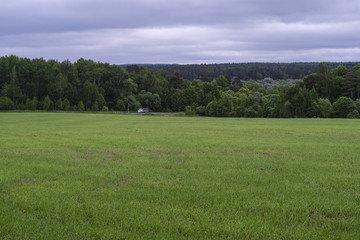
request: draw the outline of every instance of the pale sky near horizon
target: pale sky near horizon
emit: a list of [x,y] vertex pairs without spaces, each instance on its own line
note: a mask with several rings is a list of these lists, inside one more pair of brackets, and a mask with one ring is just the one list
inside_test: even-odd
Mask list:
[[310,62],[329,61],[333,62],[360,61],[360,0],[303,0],[299,1],[289,0],[138,0],[125,1],[105,0],[7,0],[0,6],[0,56],[15,54],[20,57],[54,59],[61,61],[67,59],[73,61],[82,58],[114,64],[149,63],[177,63],[181,64],[200,63],[262,62]]

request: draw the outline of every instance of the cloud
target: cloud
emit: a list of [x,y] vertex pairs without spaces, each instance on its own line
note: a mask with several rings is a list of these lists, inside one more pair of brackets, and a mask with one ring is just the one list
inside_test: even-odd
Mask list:
[[27,1],[13,0],[2,4],[0,11],[0,55],[14,54],[27,57],[38,57],[75,60],[81,57],[114,63],[169,63],[267,61],[358,61],[359,34],[356,30],[360,27],[359,11],[360,3],[356,0],[330,1],[248,0],[181,0],[143,0],[121,1],[109,0],[95,1],[43,0]]

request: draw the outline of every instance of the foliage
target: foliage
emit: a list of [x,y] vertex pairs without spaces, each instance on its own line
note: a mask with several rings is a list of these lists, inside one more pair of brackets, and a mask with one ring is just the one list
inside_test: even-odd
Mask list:
[[200,115],[201,116],[207,115],[206,114],[206,107],[202,106],[198,106],[197,108],[196,106],[196,114]]
[[347,118],[352,118],[350,119],[359,118],[360,116],[358,110],[353,110],[353,111],[347,114]]
[[360,98],[360,64],[356,66],[351,70],[346,73],[344,77],[344,89],[347,96],[354,100],[358,98]]
[[196,108],[193,106],[186,106],[185,109],[185,115],[190,116],[194,116],[196,113]]
[[331,116],[332,112],[332,107],[331,102],[327,99],[320,98],[318,102],[319,112],[318,118],[319,117],[327,118]]
[[346,118],[347,116],[355,110],[356,110],[356,105],[354,101],[350,98],[346,97],[340,97],[333,105],[333,112],[334,117]]
[[26,109],[29,110],[34,110],[38,109],[38,101],[36,97],[32,97],[34,98],[32,100],[28,99],[26,101]]
[[[151,66],[147,67],[133,65],[127,66],[125,70],[119,66],[89,60],[81,59],[74,63],[67,60],[62,62],[52,60],[19,58],[15,56],[0,57],[0,83],[2,102],[2,110],[32,110],[99,111],[103,109],[123,111],[135,111],[141,107],[148,107],[151,111],[178,112],[185,112],[188,105],[192,107],[190,113],[196,112],[200,115],[224,117],[274,117],[279,118],[310,117],[346,117],[349,112],[342,114],[338,111],[332,112],[332,104],[341,97],[347,96],[354,100],[359,98],[360,88],[360,66],[353,63],[345,63],[341,65],[334,63],[325,63],[269,64],[265,63],[251,64],[235,64],[171,66],[162,66],[167,69],[180,69],[167,74],[165,71],[151,71],[158,68]],[[200,75],[196,78],[184,78],[183,69],[192,72],[198,70]],[[202,75],[206,70],[208,74]]]
[[53,104],[49,96],[47,95],[43,101],[42,100],[42,105],[41,109],[45,110],[46,111],[52,110],[51,109],[51,107]]
[[116,104],[116,110],[118,110],[122,111],[126,110],[125,104],[123,100],[119,99]]
[[77,110],[80,111],[84,111],[85,110],[85,106],[82,101],[79,101],[78,103]]
[[63,109],[66,111],[70,111],[70,103],[68,99],[64,99],[62,103]]
[[[204,64],[198,65],[194,64],[184,65],[147,65],[147,67],[154,71],[164,71],[170,74],[177,72],[183,77],[190,80],[201,79],[205,81],[211,81],[221,75],[227,76],[231,79],[236,77],[245,81],[252,80],[261,80],[265,78],[271,78],[276,80],[283,79],[301,79],[312,73],[319,72],[319,63],[230,63],[228,64]],[[337,67],[340,65],[350,68],[356,65],[356,63],[331,63],[329,67]]]
[[357,107],[357,109],[360,113],[360,98],[359,98],[357,99],[356,99],[355,103]]
[[0,110],[13,110],[15,109],[15,105],[13,101],[10,98],[6,97],[0,97]]
[[62,98],[58,99],[55,103],[55,107],[54,105],[55,110],[63,110],[63,103],[61,99]]

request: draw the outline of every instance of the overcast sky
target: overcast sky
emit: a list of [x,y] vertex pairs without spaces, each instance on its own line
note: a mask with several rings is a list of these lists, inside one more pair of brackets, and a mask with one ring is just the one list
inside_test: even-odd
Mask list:
[[74,62],[81,57],[114,64],[139,63],[178,63],[182,64],[197,63],[262,62],[346,61],[360,61],[360,0],[354,0],[147,0],[19,0],[6,0],[1,2],[0,13],[0,56],[15,54],[20,57],[54,59],[61,61],[68,59]]

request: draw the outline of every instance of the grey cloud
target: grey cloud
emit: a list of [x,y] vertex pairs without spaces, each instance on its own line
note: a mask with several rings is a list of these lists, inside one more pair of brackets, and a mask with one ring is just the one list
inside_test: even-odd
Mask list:
[[336,0],[331,2],[325,1],[312,1],[306,0],[300,1],[278,0],[239,0],[205,1],[171,0],[173,1],[150,0],[116,1],[112,0],[92,1],[71,1],[67,0],[59,1],[36,1],[35,5],[32,1],[25,1],[15,0],[1,8],[0,12],[1,28],[1,33],[34,32],[78,31],[102,28],[135,28],[161,26],[194,25],[225,25],[229,24],[238,25],[251,24],[266,20],[277,20],[283,22],[305,22],[317,21],[325,22],[334,21],[339,18],[345,18],[356,17],[360,7],[356,0],[346,2]]
[[298,61],[302,59],[306,61],[317,58],[356,60],[360,44],[360,35],[357,30],[360,25],[360,19],[358,15],[360,4],[359,0],[334,0],[330,2],[323,0],[225,0],[221,1],[209,0],[137,0],[127,1],[105,0],[100,1],[84,0],[42,0],[32,1],[12,0],[1,5],[0,12],[0,55],[15,54],[28,57],[39,57],[75,60],[82,57],[115,63],[138,63],[142,62],[157,63],[225,62],[250,61]]

